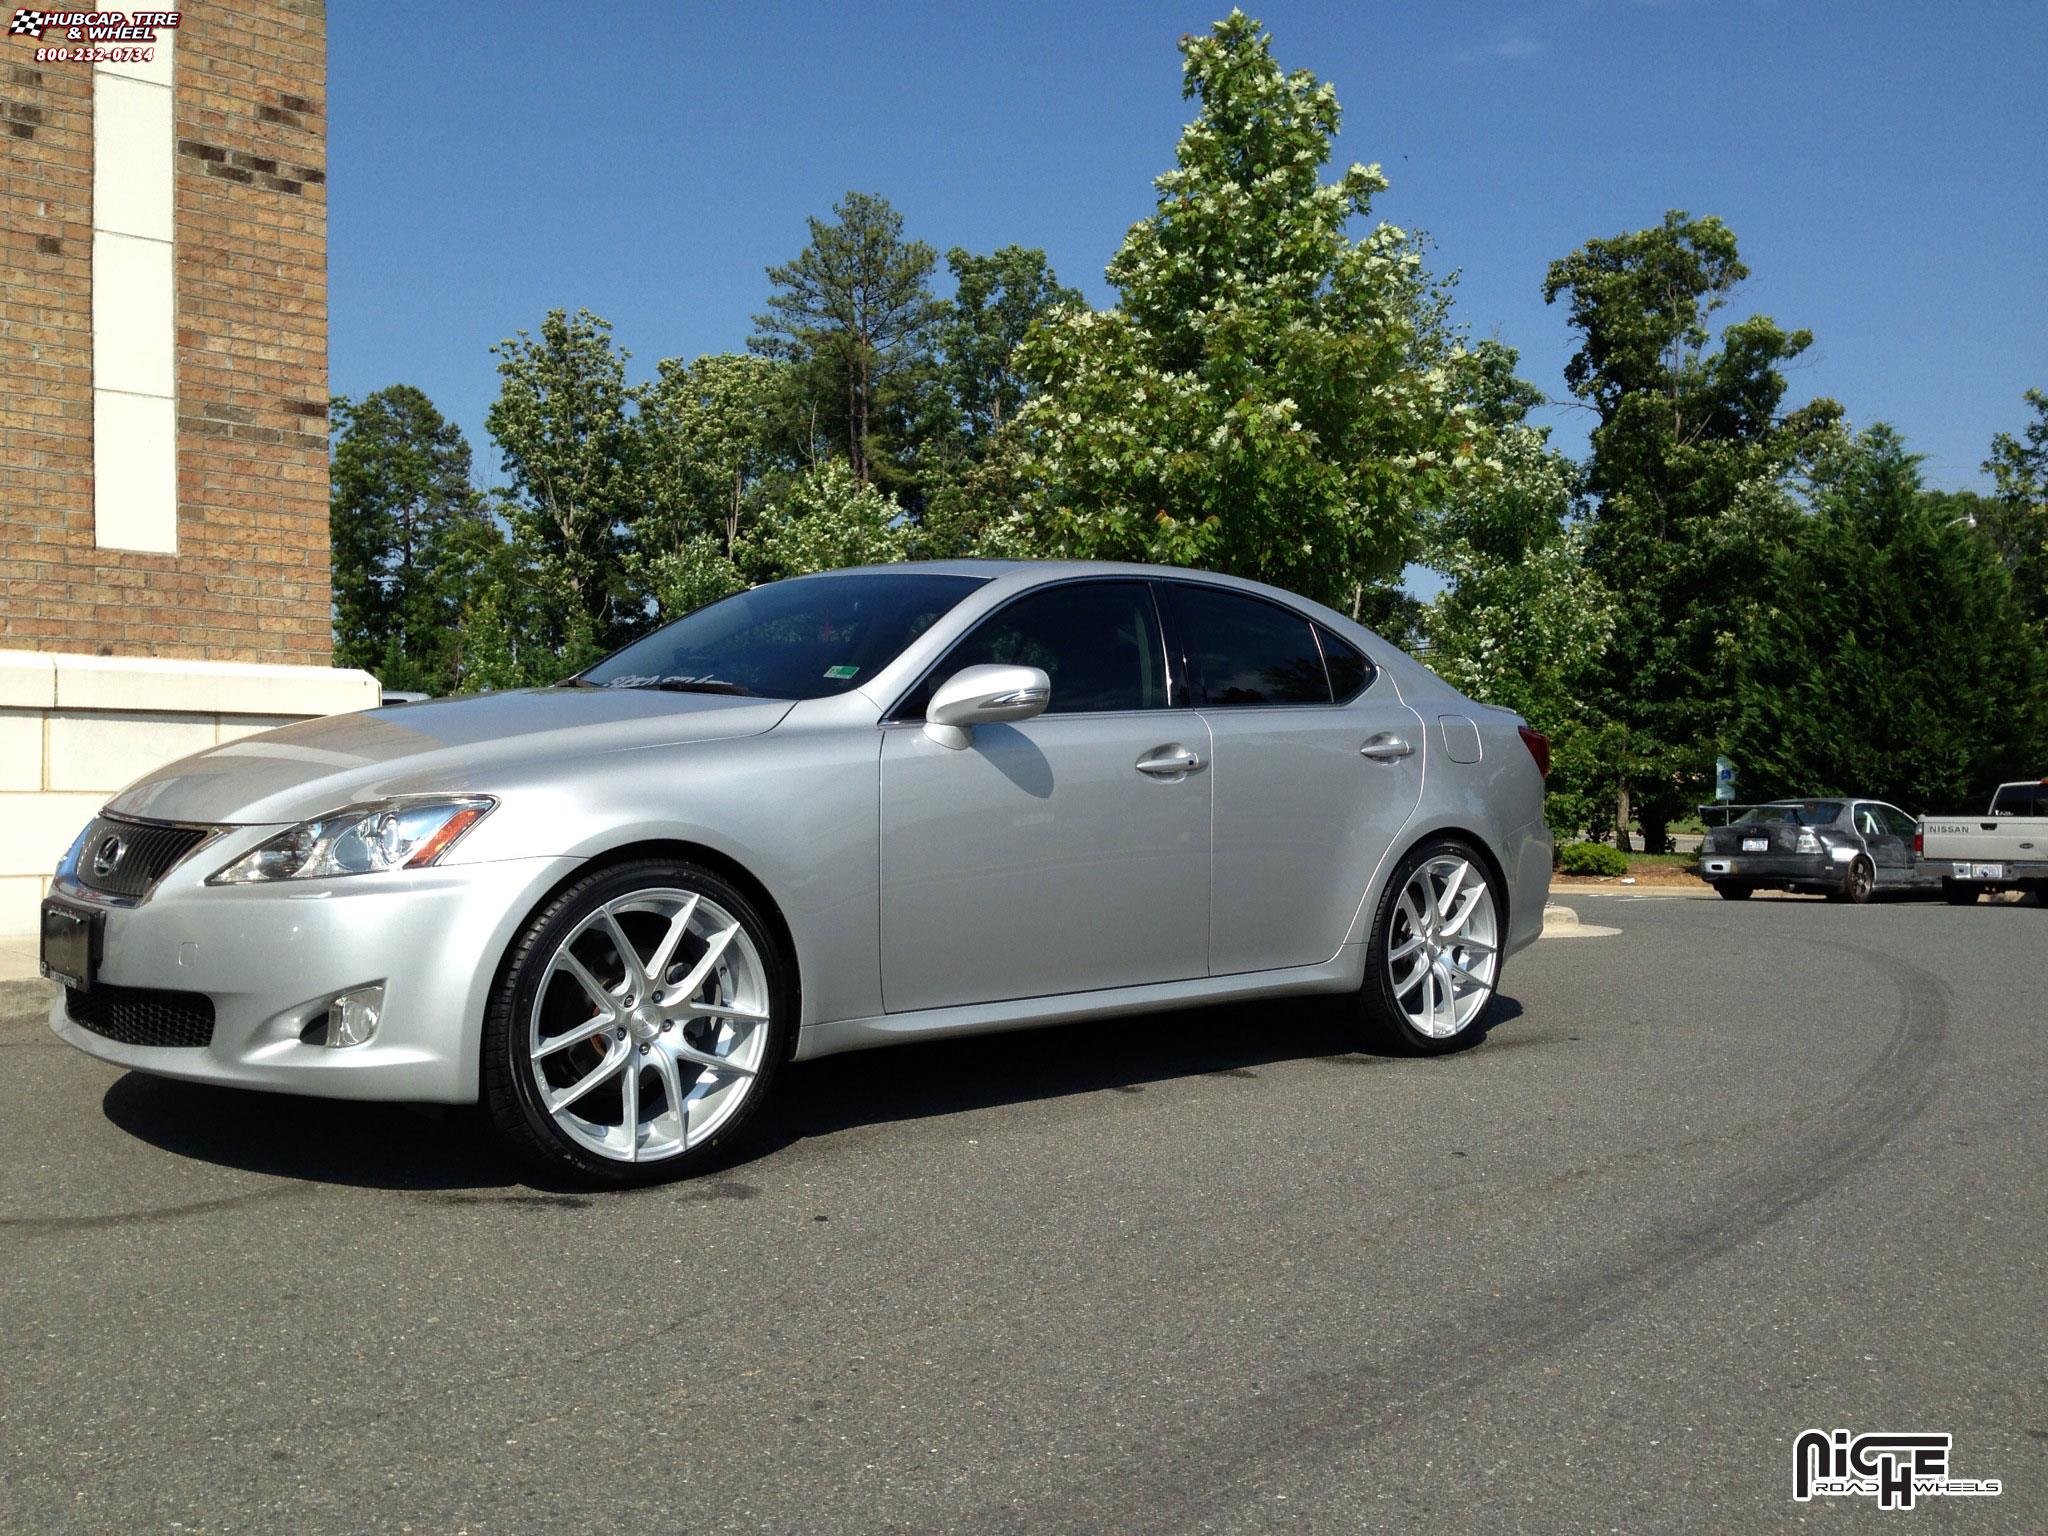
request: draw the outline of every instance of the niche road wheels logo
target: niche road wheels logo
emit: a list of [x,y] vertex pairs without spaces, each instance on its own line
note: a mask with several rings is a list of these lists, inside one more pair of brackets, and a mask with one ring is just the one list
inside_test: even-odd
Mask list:
[[1919,1497],[1995,1497],[2003,1491],[2001,1480],[1960,1478],[1949,1474],[1953,1436],[1940,1432],[1874,1432],[1859,1435],[1844,1429],[1809,1429],[1795,1438],[1794,1449],[1794,1501],[1807,1502],[1816,1497],[1875,1496],[1881,1509],[1911,1509]]

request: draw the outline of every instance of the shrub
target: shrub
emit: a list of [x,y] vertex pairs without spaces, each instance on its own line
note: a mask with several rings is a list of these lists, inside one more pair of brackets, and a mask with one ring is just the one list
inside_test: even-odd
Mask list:
[[1566,843],[1559,851],[1560,865],[1563,873],[1577,875],[1620,876],[1627,874],[1629,866],[1624,854],[1610,845],[1590,842]]

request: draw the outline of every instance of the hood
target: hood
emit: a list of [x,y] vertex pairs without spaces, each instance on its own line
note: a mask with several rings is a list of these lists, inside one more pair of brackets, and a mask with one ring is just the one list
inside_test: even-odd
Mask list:
[[144,776],[115,797],[106,808],[115,814],[218,825],[292,823],[355,803],[397,794],[489,791],[494,770],[537,761],[760,734],[778,724],[791,708],[790,701],[673,693],[647,689],[545,688],[390,707],[299,722],[202,751]]

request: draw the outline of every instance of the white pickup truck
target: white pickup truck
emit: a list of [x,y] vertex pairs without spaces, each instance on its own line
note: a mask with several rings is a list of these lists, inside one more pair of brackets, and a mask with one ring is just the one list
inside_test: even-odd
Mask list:
[[2016,889],[2032,891],[2048,906],[2048,779],[2001,784],[1995,792],[1988,812],[1982,817],[1931,816],[1922,820],[1918,863],[1924,873],[1939,873],[1944,896],[1953,904],[1973,904],[1983,892]]

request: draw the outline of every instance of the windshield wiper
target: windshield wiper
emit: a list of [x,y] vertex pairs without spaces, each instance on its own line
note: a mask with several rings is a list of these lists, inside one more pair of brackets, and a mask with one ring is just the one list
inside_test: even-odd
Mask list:
[[673,692],[715,694],[737,696],[750,696],[749,690],[731,682],[709,679],[658,679],[623,686],[641,687]]

